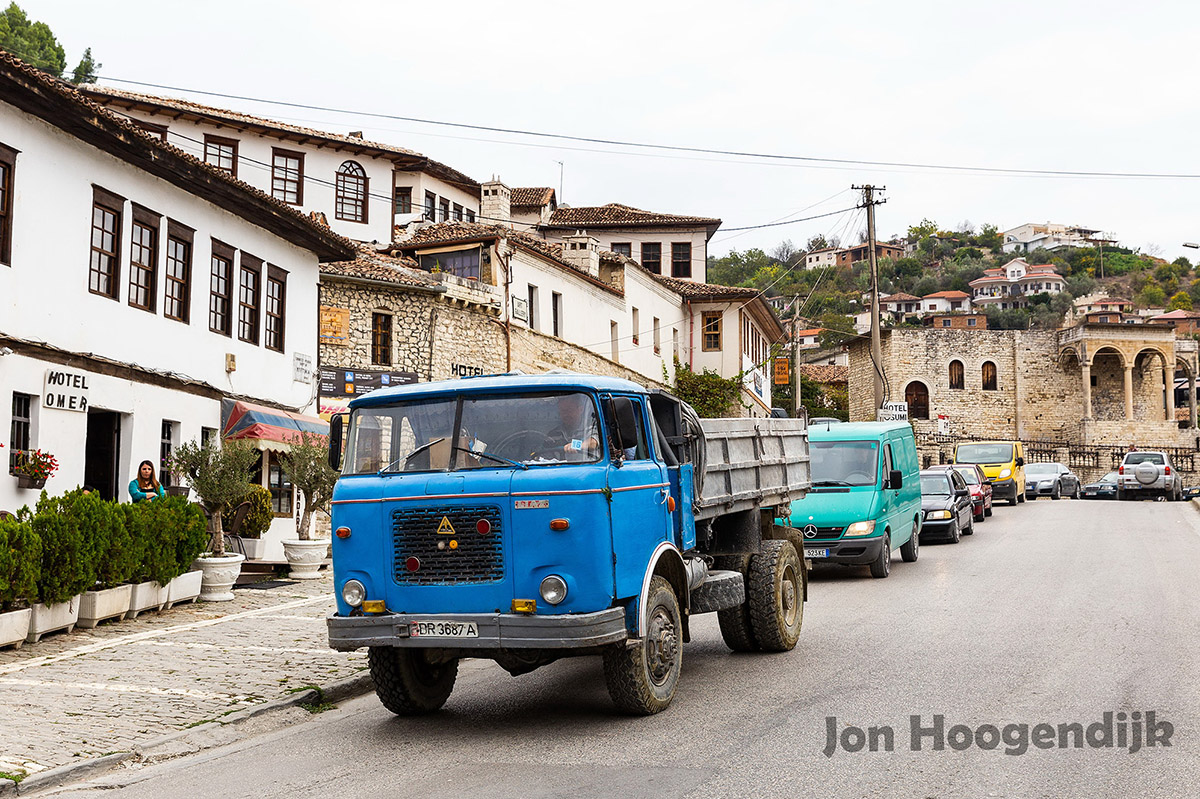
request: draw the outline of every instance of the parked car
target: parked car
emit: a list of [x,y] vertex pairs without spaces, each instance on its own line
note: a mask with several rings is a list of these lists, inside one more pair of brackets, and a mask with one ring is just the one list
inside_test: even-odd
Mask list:
[[992,486],[987,480],[981,468],[975,464],[960,464],[932,467],[926,471],[937,471],[941,470],[956,471],[961,474],[971,493],[974,522],[982,522],[987,517],[992,515],[992,507],[993,491]]
[[1117,480],[1118,476],[1116,470],[1106,474],[1099,480],[1093,483],[1088,484],[1083,487],[1083,498],[1088,499],[1116,499],[1117,495]]
[[1025,476],[1024,471],[1025,463],[1023,445],[1020,441],[987,441],[962,443],[955,446],[954,464],[976,464],[981,467],[987,479],[991,481],[995,498],[1006,498],[1011,506],[1025,501]]
[[1041,496],[1049,496],[1053,501],[1065,496],[1077,499],[1081,496],[1080,480],[1065,465],[1055,462],[1047,463],[1030,463],[1025,466],[1025,499],[1033,500]]
[[1118,470],[1118,483],[1117,494],[1119,500],[1137,499],[1149,496],[1161,496],[1171,501],[1177,501],[1183,498],[1182,478],[1177,469],[1174,468],[1168,453],[1160,451],[1133,451],[1126,454]]
[[1183,488],[1183,495],[1184,499],[1189,499],[1200,498],[1200,486],[1193,486]]
[[969,490],[962,476],[957,470],[937,470],[924,470],[920,472],[920,479],[924,519],[921,529],[921,539],[941,538],[957,544],[962,536],[973,534],[973,504]]

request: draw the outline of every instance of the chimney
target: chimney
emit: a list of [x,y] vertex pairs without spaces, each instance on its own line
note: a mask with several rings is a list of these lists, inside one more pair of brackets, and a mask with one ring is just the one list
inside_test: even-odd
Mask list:
[[353,138],[359,139],[363,139],[363,131],[352,131],[348,133],[348,137]]
[[480,221],[486,224],[501,224],[511,226],[511,189],[494,177],[492,181],[483,183],[481,187]]
[[593,277],[599,278],[600,266],[599,241],[582,231],[577,231],[574,235],[565,237],[562,241],[562,257],[567,263]]

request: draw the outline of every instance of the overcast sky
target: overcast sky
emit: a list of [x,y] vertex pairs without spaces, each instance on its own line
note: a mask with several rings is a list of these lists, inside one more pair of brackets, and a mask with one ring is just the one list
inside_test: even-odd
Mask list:
[[[1047,170],[1200,174],[1196,145],[1200,119],[1196,65],[1200,4],[1188,2],[894,2],[569,2],[458,2],[309,1],[22,0],[30,17],[48,22],[66,49],[69,70],[90,45],[104,76],[360,111],[605,139],[820,158]],[[928,216],[946,228],[991,222],[1003,229],[1027,222],[1063,222],[1109,231],[1126,246],[1196,258],[1181,242],[1200,240],[1196,178],[1114,179],[979,175],[924,169],[841,166],[629,149],[326,113],[144,88],[102,80],[112,86],[175,96],[337,131],[363,130],[367,138],[410,147],[483,181],[495,174],[511,186],[559,185],[562,161],[562,201],[576,206],[619,202],[651,210],[722,218],[709,252],[773,246],[786,238],[800,244],[817,232],[854,241],[865,226],[860,212],[742,233],[723,230],[853,207],[851,184],[887,185],[877,231],[885,238]]]

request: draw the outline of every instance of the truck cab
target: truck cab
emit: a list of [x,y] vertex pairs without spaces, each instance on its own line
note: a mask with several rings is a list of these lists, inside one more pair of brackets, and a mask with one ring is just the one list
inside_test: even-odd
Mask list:
[[[490,657],[515,676],[567,655],[603,654],[610,691],[621,708],[643,714],[664,709],[674,694],[690,611],[739,607],[746,602],[743,573],[713,569],[715,555],[703,556],[702,547],[735,538],[712,518],[697,520],[696,434],[683,423],[683,402],[623,380],[586,375],[495,376],[404,386],[353,399],[348,422],[336,418],[331,431],[331,464],[342,469],[333,500],[333,566],[338,609],[327,619],[331,647],[346,650],[366,646],[379,697],[394,712],[406,714],[434,711],[450,696],[460,657]],[[795,425],[797,420],[768,420],[775,425]]]

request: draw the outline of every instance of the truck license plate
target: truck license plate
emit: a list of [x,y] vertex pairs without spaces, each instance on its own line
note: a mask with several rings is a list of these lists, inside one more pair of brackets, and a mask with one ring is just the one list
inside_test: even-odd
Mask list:
[[410,622],[411,637],[471,638],[478,638],[477,623],[459,622],[440,620]]
[[826,548],[822,549],[814,548],[805,548],[804,553],[804,558],[827,558],[829,550]]

